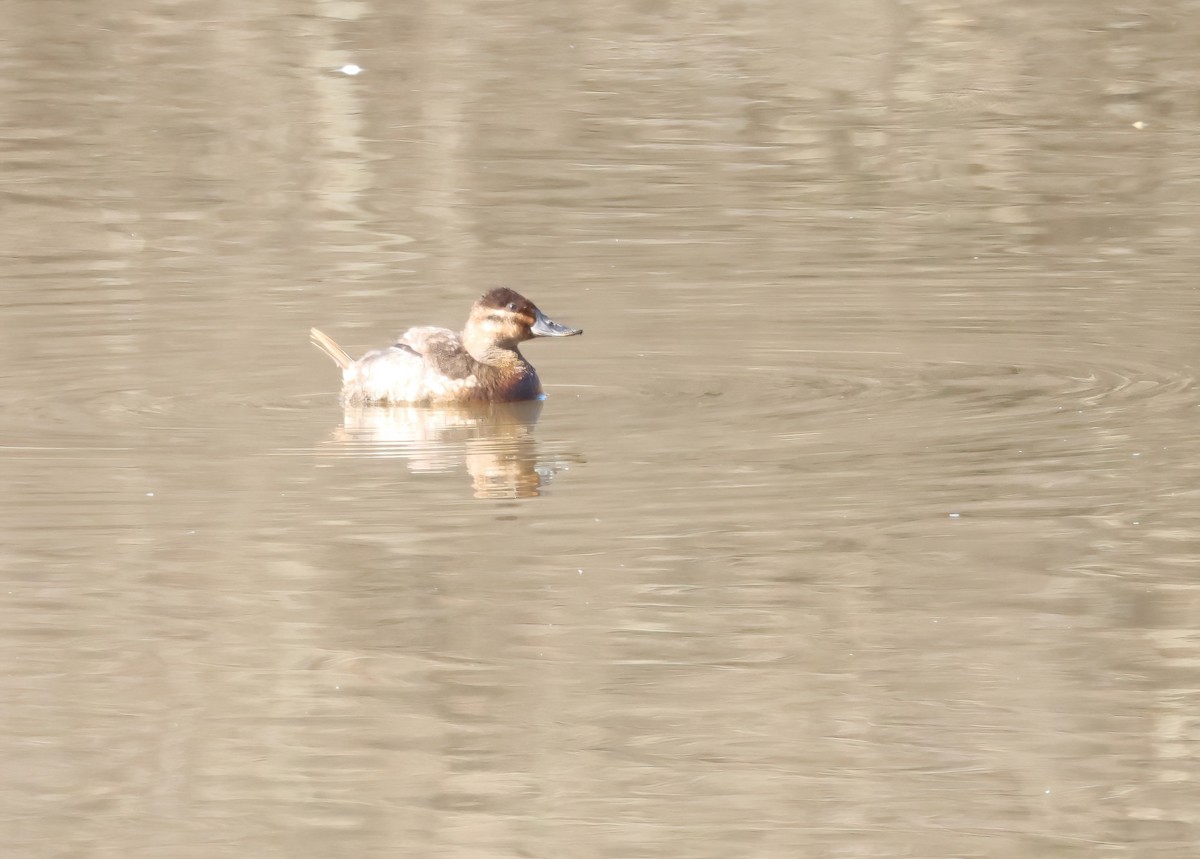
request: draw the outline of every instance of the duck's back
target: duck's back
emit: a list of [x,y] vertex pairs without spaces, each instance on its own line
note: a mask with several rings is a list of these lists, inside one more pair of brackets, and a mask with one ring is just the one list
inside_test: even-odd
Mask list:
[[370,351],[344,371],[344,399],[351,403],[390,402],[395,403],[426,403],[453,402],[464,398],[477,383],[473,373],[474,361],[464,348],[458,334],[448,329],[433,327],[418,327],[407,330],[391,347]]
[[451,380],[460,380],[471,376],[476,362],[466,350],[458,333],[445,328],[426,326],[411,328],[402,335],[396,345],[407,349],[421,358],[430,371]]

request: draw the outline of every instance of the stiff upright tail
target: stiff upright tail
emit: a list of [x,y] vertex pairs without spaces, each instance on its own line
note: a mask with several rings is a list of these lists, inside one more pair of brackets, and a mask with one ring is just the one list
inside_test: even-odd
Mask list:
[[314,344],[328,355],[344,370],[352,366],[354,361],[332,338],[315,328],[310,328],[310,338]]

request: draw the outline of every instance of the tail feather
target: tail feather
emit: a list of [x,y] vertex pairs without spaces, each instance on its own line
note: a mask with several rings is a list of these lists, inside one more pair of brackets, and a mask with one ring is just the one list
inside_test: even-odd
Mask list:
[[344,370],[352,366],[354,361],[332,338],[315,328],[310,328],[310,338],[314,344],[328,355]]

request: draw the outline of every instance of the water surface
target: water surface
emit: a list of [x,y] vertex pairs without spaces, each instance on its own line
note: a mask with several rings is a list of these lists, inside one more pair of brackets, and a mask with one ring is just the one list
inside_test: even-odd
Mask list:
[[[5,207],[0,353],[0,639],[8,656],[0,721],[0,838],[16,856],[476,856],[671,857],[1194,857],[1200,840],[1200,635],[1198,234],[1196,4],[1028,3],[621,4],[604,8],[520,2],[402,7],[370,0],[289,6],[130,1],[97,6],[20,2],[3,7],[1,154]],[[356,354],[415,324],[460,326],[474,297],[496,283],[514,286],[585,337],[528,345],[550,397],[517,411],[341,410],[335,367],[306,341],[317,324]]]

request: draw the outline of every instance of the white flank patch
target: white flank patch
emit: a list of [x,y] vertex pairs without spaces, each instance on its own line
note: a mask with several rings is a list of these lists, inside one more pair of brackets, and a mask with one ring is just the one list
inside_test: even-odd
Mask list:
[[461,379],[450,379],[429,369],[420,357],[404,350],[390,349],[368,355],[344,371],[343,395],[347,400],[389,404],[444,404],[458,402],[463,395],[477,386],[478,382],[474,375]]

